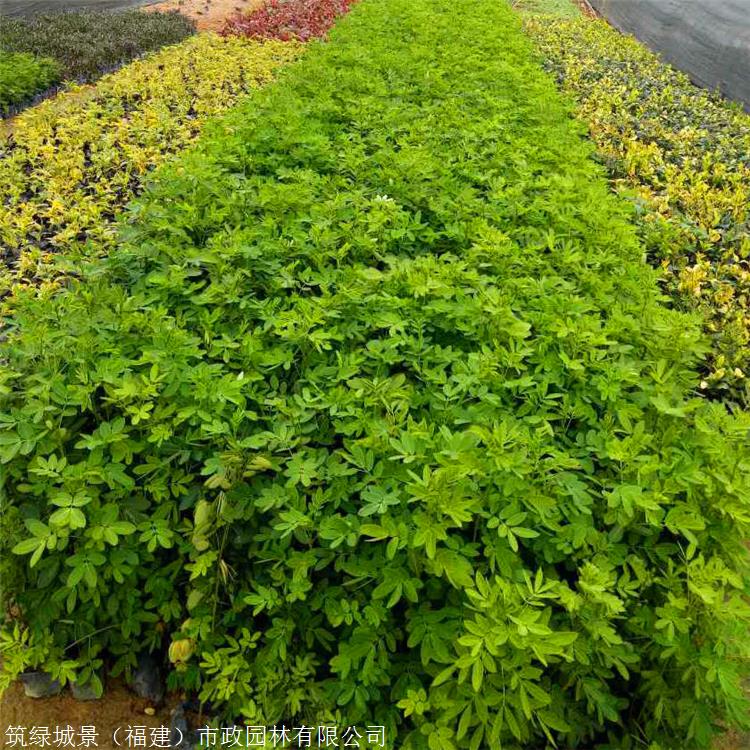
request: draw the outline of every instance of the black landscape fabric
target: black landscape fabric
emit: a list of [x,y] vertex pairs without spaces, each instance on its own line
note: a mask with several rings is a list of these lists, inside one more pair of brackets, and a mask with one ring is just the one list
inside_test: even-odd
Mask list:
[[741,102],[750,110],[750,0],[589,0],[592,6],[620,30],[634,35],[652,49],[662,54],[664,59],[687,73],[693,81],[702,86],[719,90],[728,97]]

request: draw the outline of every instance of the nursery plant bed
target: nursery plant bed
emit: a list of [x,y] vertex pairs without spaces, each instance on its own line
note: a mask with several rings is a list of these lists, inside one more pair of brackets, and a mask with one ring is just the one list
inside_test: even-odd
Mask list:
[[0,10],[0,16],[14,16],[18,17],[52,13],[88,10],[99,11],[123,10],[143,7],[159,2],[159,0],[3,0]]
[[0,49],[0,117],[6,114],[14,107],[18,107],[31,99],[40,92],[45,90],[59,80],[61,70],[55,61],[49,58],[40,58],[29,53],[8,52]]
[[94,252],[63,289],[18,295],[0,351],[3,477],[9,499],[2,537],[9,592],[29,630],[7,636],[7,669],[84,670],[92,659],[80,639],[114,671],[134,662],[144,648],[173,661],[171,684],[197,693],[229,721],[371,723],[387,726],[390,746],[408,749],[505,746],[626,747],[645,742],[666,748],[707,747],[724,724],[746,720],[748,706],[739,689],[748,654],[748,418],[696,397],[699,359],[708,350],[699,315],[669,309],[643,253],[628,204],[610,191],[604,169],[508,6],[489,0],[364,0],[298,63],[212,126],[193,150],[156,173],[104,257]]
[[12,17],[0,16],[0,47],[9,52],[23,52],[51,58],[59,65],[59,78],[64,81],[89,82],[143,54],[180,41],[193,34],[195,29],[191,21],[180,13],[145,14],[133,10],[114,13],[91,11],[40,14],[27,17]]
[[140,190],[150,170],[173,156],[194,140],[207,120],[228,108],[253,88],[268,82],[280,66],[298,57],[299,45],[276,42],[265,43],[235,38],[225,40],[208,32],[159,51],[99,80],[96,84],[74,88],[27,111],[0,127],[0,242],[4,263],[0,273],[0,288],[5,295],[16,285],[40,286],[66,271],[52,266],[55,259],[67,261],[67,271],[76,266],[79,257],[90,251],[105,252],[113,235],[114,216]]
[[651,262],[662,269],[664,287],[679,307],[701,310],[712,345],[712,357],[707,363],[702,391],[747,406],[750,402],[750,165],[750,115],[721,97],[698,87],[633,38],[624,36],[605,22],[530,16],[525,25],[563,90],[577,100],[579,117],[585,123],[612,180],[613,187],[632,202],[636,210],[635,218]]
[[228,20],[222,31],[223,34],[244,36],[254,38],[306,41],[317,38],[324,37],[339,17],[347,13],[357,0],[268,0],[255,10],[245,14],[237,14]]

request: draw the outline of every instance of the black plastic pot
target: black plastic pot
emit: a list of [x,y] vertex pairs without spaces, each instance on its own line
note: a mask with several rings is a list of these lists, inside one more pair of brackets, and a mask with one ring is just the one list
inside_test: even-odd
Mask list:
[[98,700],[100,697],[93,688],[89,684],[79,685],[75,682],[70,683],[71,693],[76,700],[81,701],[87,701]]
[[51,697],[59,694],[62,689],[61,683],[57,680],[53,680],[51,676],[44,672],[28,672],[21,674],[20,679],[24,687],[25,696],[33,698],[42,698]]

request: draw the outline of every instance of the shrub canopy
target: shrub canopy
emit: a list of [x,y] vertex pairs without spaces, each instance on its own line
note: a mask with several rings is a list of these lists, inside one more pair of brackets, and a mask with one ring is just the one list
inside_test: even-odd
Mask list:
[[322,44],[210,130],[193,153],[161,171],[146,197],[133,206],[121,245],[106,260],[93,262],[69,289],[47,299],[19,296],[5,344],[0,400],[6,539],[20,562],[4,575],[29,630],[8,637],[6,672],[35,659],[58,673],[89,668],[103,656],[115,671],[134,661],[137,648],[172,646],[173,683],[193,689],[228,717],[260,724],[383,724],[391,745],[412,749],[581,747],[707,747],[718,723],[748,717],[739,682],[747,659],[749,489],[746,421],[693,396],[696,357],[705,350],[699,319],[665,309],[622,202],[611,194],[582,131],[539,66],[510,8],[493,0],[362,0]]
[[9,51],[33,53],[54,59],[59,64],[61,77],[65,80],[90,81],[144,53],[181,40],[194,33],[195,27],[190,19],[178,12],[158,13],[146,13],[136,10],[119,12],[77,11],[41,14],[27,17],[14,17],[0,16],[0,48]]
[[12,107],[23,103],[31,99],[34,95],[50,86],[59,79],[59,66],[50,58],[37,58],[33,55],[26,53],[11,53],[0,49],[0,117],[8,114]]
[[269,0],[247,14],[239,14],[228,20],[222,32],[226,35],[236,35],[271,39],[308,41],[313,38],[325,36],[338,17],[348,11],[355,0]]
[[702,311],[711,346],[711,355],[705,364],[703,388],[713,396],[750,406],[750,165],[750,116],[735,105],[693,84],[686,75],[675,70],[632,37],[626,37],[604,22],[585,19],[569,21],[540,16],[526,19],[526,27],[564,91],[577,99],[579,116],[585,121],[618,191],[636,205],[638,229],[651,262],[661,268],[664,285],[680,307]]
[[0,133],[0,245],[7,265],[0,267],[0,299],[11,293],[16,285],[44,286],[66,273],[78,273],[80,255],[108,253],[115,239],[114,219],[131,198],[139,193],[150,172],[196,139],[206,121],[229,108],[252,89],[269,81],[278,67],[299,55],[300,44],[227,38],[205,32],[156,52],[100,79],[94,88],[77,86],[17,116],[9,133]]

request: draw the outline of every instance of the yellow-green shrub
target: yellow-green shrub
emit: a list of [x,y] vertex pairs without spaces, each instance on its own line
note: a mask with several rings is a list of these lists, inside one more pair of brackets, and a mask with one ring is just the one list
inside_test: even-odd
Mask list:
[[164,166],[132,209],[115,251],[84,265],[80,278],[49,299],[19,294],[12,324],[0,351],[0,488],[7,495],[7,531],[0,535],[0,565],[25,564],[3,589],[30,633],[0,631],[4,680],[30,665],[77,682],[103,666],[109,676],[134,664],[144,646],[173,665],[169,685],[195,694],[224,725],[386,727],[387,750],[699,750],[723,724],[750,725],[750,703],[740,690],[750,662],[748,414],[733,418],[723,405],[694,398],[694,364],[704,347],[697,316],[666,309],[624,208],[591,158],[594,150],[538,63],[508,4],[494,0],[363,0],[275,84],[254,92],[180,160]]
[[703,387],[748,401],[747,377],[750,369],[750,116],[717,96],[694,86],[685,75],[672,69],[634,39],[624,36],[603,22],[580,19],[571,21],[545,17],[529,17],[525,25],[564,90],[576,97],[580,117],[588,123],[591,134],[614,179],[615,189],[631,198],[636,206],[639,226],[652,262],[663,267],[666,289],[683,305],[702,310],[713,342],[713,354]]
[[208,34],[194,37],[132,64],[88,87],[79,86],[16,117],[0,138],[0,251],[7,265],[0,269],[0,294],[22,284],[42,286],[55,278],[61,270],[49,262],[58,251],[65,250],[62,260],[70,267],[77,255],[95,245],[97,252],[107,251],[113,236],[113,219],[117,210],[137,194],[147,173],[195,138],[207,118],[227,109],[250,89],[269,80],[279,66],[297,56],[301,48],[299,44],[245,40]]

